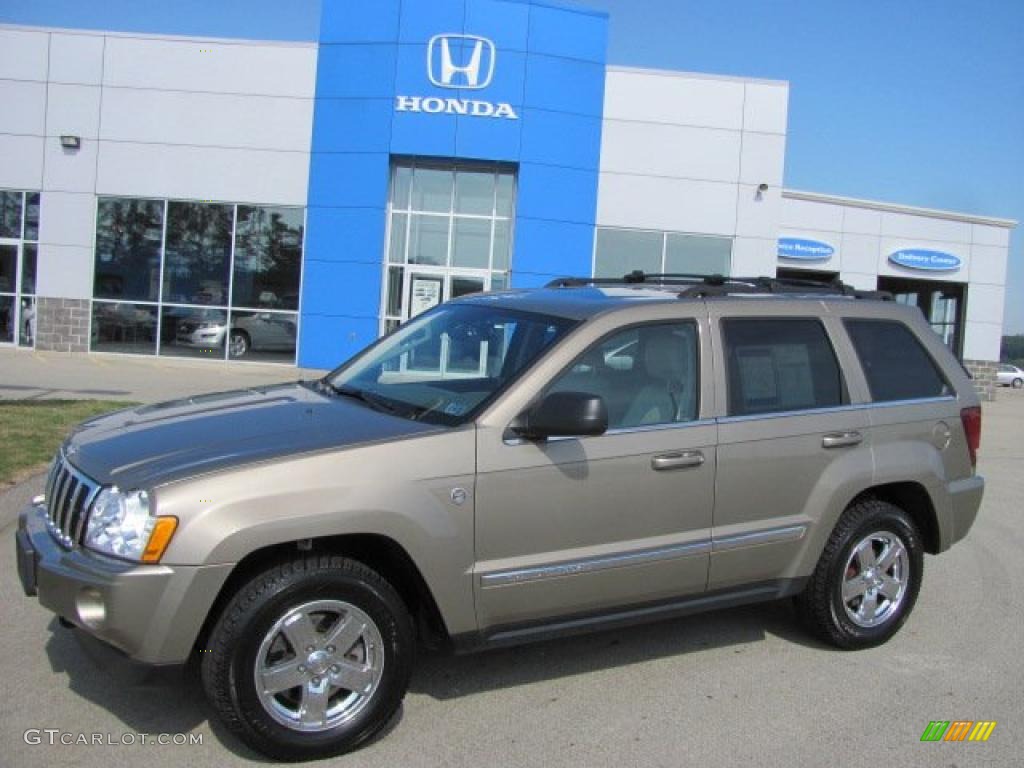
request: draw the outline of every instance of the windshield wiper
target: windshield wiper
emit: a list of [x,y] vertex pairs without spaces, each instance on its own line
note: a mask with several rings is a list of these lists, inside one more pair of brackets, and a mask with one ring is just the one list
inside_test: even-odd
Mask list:
[[325,388],[334,394],[358,400],[376,410],[385,412],[391,414],[396,414],[399,410],[387,399],[364,390],[345,385],[341,386],[337,386],[325,380],[321,380],[321,386]]

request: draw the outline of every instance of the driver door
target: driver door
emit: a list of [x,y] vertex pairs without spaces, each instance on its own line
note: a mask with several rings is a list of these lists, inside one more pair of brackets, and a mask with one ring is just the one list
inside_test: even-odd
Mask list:
[[[520,632],[517,625],[536,624],[570,615],[596,621],[625,606],[666,607],[678,598],[703,592],[707,583],[714,490],[717,428],[711,417],[711,362],[706,317],[677,317],[626,329],[609,327],[603,335],[577,348],[578,357],[544,362],[508,406],[482,420],[478,431],[478,473],[476,493],[476,606],[481,631],[491,636]],[[609,410],[609,431],[602,436],[533,442],[517,439],[506,430],[509,422],[539,396],[550,391],[583,391],[603,397]]]

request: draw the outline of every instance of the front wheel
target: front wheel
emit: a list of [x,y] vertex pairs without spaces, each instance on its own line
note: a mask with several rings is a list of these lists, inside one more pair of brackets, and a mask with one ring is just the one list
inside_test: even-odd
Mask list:
[[266,569],[242,587],[224,610],[212,632],[200,671],[207,696],[225,724],[252,748],[277,760],[291,761],[325,758],[358,748],[384,729],[395,715],[408,686],[414,651],[413,627],[401,598],[384,578],[361,563],[346,558],[324,556],[295,559]]
[[1012,387],[1016,389],[1021,389],[1024,385],[1024,379],[1020,378],[1015,378],[1012,383]]
[[250,340],[248,336],[244,331],[238,330],[232,330],[229,336],[229,356],[232,358],[240,358],[245,356],[250,348]]
[[804,592],[797,599],[798,608],[806,624],[822,640],[843,649],[861,649],[884,643],[896,633],[908,617],[916,601],[923,573],[923,546],[914,522],[904,510],[882,500],[868,499],[852,505],[843,515],[832,534]]

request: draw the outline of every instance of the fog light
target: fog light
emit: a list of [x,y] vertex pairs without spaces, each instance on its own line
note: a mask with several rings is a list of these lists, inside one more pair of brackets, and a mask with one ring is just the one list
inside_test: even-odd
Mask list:
[[90,587],[86,587],[79,592],[76,602],[76,607],[79,619],[83,624],[96,629],[101,626],[105,620],[105,606],[102,593],[97,589]]

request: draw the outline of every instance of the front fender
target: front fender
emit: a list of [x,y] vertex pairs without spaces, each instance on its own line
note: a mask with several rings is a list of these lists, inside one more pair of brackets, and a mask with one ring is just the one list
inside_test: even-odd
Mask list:
[[[475,449],[472,428],[400,441],[293,458],[238,469],[178,483],[156,490],[157,513],[175,515],[181,521],[163,561],[167,565],[206,565],[235,564],[255,551],[302,540],[346,535],[369,534],[390,538],[407,552],[420,571],[452,633],[476,630],[472,588]],[[465,490],[465,497],[451,493],[456,487]]]

